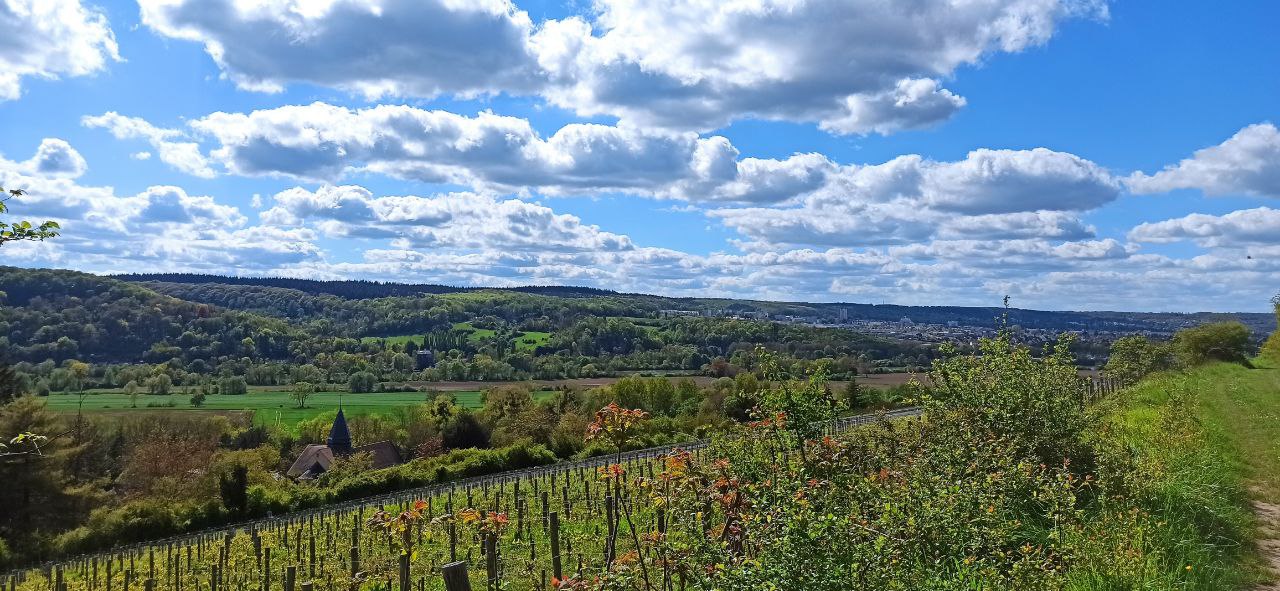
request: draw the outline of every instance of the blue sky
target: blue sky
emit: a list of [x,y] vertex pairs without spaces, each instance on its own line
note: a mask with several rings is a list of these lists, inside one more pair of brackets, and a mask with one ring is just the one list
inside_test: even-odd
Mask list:
[[0,31],[33,39],[0,48],[0,133],[0,186],[26,188],[31,194],[10,204],[16,215],[62,222],[65,235],[51,242],[5,246],[3,263],[101,272],[180,271],[489,285],[570,284],[640,292],[798,300],[991,305],[1007,293],[1023,308],[1144,310],[1265,310],[1280,278],[1280,40],[1267,27],[1280,19],[1276,3],[1106,2],[1099,0],[993,0],[963,5],[832,0],[740,2],[538,2],[409,0],[120,1],[0,0]]

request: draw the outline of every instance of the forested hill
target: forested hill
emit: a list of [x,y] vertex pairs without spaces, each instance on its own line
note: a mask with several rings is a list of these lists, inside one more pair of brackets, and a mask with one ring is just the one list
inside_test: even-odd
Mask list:
[[[517,299],[495,294],[521,294],[611,302],[610,308],[620,306],[642,315],[668,310],[718,314],[743,314],[762,313],[774,316],[791,316],[807,321],[835,323],[841,320],[842,309],[848,320],[897,322],[905,318],[921,324],[952,324],[988,328],[1005,310],[999,307],[935,306],[911,306],[888,304],[779,302],[707,298],[673,298],[641,294],[629,294],[584,287],[533,286],[509,288],[470,288],[428,284],[408,284],[367,281],[325,281],[285,278],[230,277],[198,274],[134,274],[114,276],[124,281],[143,282],[154,289],[180,298],[299,319],[307,317],[308,296],[335,296],[349,300],[451,294],[491,294],[496,300],[513,301]],[[1093,311],[1045,311],[1014,308],[1008,311],[1011,323],[1028,328],[1061,331],[1149,332],[1170,334],[1182,328],[1225,319],[1242,321],[1258,335],[1268,334],[1277,328],[1274,316],[1264,313],[1148,313]],[[295,302],[268,303],[275,299],[295,300]],[[287,295],[267,288],[290,290]],[[236,286],[238,290],[213,286]],[[325,305],[338,305],[334,299]]]
[[[133,282],[155,282],[189,284],[216,284],[286,288],[314,295],[333,295],[350,299],[363,299],[431,294],[461,293],[481,290],[481,288],[458,287],[435,284],[411,284],[358,280],[342,280],[328,281],[275,277],[242,277],[179,273],[153,273],[149,274],[123,274],[111,276],[117,279]],[[526,286],[501,289],[507,291],[562,297],[586,297],[617,294],[613,291],[586,287],[562,286]]]
[[29,270],[0,267],[0,334],[0,345],[6,355],[14,359],[35,361],[76,359],[93,362],[163,362],[176,357],[191,360],[243,355],[247,351],[269,357],[286,356],[290,344],[302,333],[281,320],[166,296],[134,284],[89,274],[56,270]]

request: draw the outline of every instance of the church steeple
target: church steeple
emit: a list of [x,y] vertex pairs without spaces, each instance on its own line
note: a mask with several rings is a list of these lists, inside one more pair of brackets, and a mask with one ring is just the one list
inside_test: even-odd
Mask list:
[[350,434],[343,411],[340,407],[327,439],[326,444],[334,455],[337,456],[348,454],[352,451],[352,442]]

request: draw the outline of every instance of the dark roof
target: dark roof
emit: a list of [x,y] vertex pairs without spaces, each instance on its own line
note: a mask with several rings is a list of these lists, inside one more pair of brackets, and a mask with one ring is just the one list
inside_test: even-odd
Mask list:
[[358,447],[353,450],[354,453],[366,452],[371,454],[372,458],[372,469],[378,469],[385,468],[401,464],[403,461],[398,450],[392,442],[388,441],[382,441]]
[[352,441],[349,429],[346,422],[343,411],[340,407],[337,414],[326,442],[329,448],[337,455],[342,455],[351,451],[352,445]]
[[309,472],[316,474],[327,470],[334,460],[333,454],[329,447],[322,445],[307,445],[297,459],[287,471],[287,475],[293,478],[298,478]]

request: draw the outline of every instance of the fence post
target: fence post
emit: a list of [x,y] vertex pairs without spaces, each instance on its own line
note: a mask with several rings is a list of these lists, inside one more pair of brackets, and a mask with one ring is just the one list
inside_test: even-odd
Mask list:
[[410,566],[410,556],[407,551],[401,553],[399,557],[399,576],[400,580],[399,591],[411,591]]
[[497,536],[493,532],[486,535],[484,542],[486,550],[486,560],[487,582],[486,589],[498,589],[499,571],[498,573]]
[[[441,569],[446,591],[472,591],[467,572],[466,562],[458,561],[444,565]],[[302,591],[310,591],[308,588]]]
[[557,512],[549,512],[550,540],[550,549],[552,561],[552,568],[553,576],[558,580],[562,579],[562,567],[559,536],[560,528],[559,516]]

